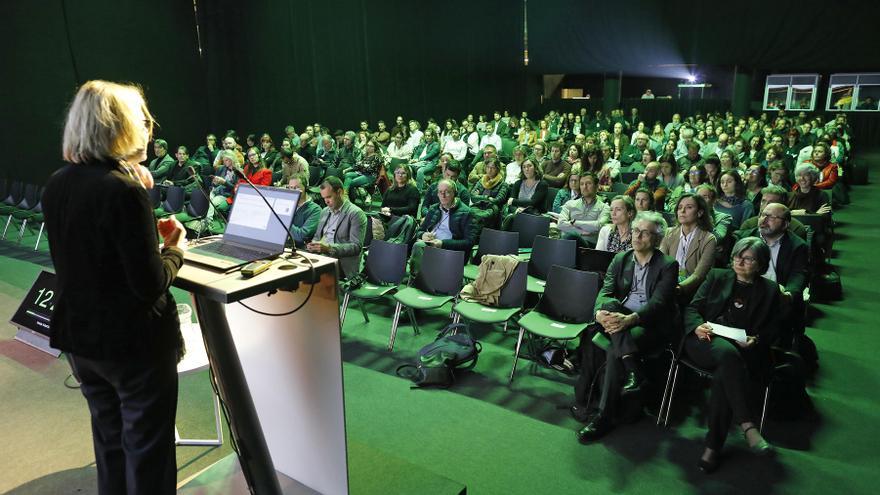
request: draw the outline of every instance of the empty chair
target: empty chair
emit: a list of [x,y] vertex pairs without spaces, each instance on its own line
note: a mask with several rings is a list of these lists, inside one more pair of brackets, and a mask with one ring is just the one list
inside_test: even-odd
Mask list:
[[627,187],[634,181],[638,179],[640,172],[621,172],[619,176],[619,182],[627,186]]
[[508,255],[508,254],[515,255],[518,251],[519,234],[516,232],[508,232],[487,228],[483,228],[481,232],[480,239],[476,253],[471,260],[471,264],[466,265],[464,269],[464,278],[472,280],[476,278],[483,255],[487,254]]
[[513,273],[501,289],[497,306],[488,306],[476,302],[458,301],[453,308],[454,316],[453,321],[457,324],[462,318],[471,321],[488,324],[504,323],[504,331],[506,331],[509,320],[521,311],[525,300],[527,278],[528,262],[520,261]]
[[378,299],[398,289],[406,273],[406,267],[408,246],[404,244],[391,243],[381,240],[374,240],[366,257],[364,272],[365,282],[358,288],[345,292],[343,299],[341,311],[341,327],[344,323],[350,301],[353,297],[360,302],[360,306],[365,322],[370,322],[364,307],[364,301]]
[[543,211],[547,212],[551,212],[552,210],[554,200],[559,192],[560,188],[548,187],[547,193],[543,207]]
[[148,195],[151,205],[154,210],[158,209],[161,205],[161,192],[160,188],[154,186],[148,190]]
[[185,192],[182,186],[171,186],[167,188],[166,199],[155,212],[157,217],[164,217],[176,214],[182,211],[184,206]]
[[11,219],[11,213],[22,200],[24,196],[24,184],[18,181],[14,181],[9,185],[7,193],[0,200],[0,215],[5,215],[10,217],[7,220],[7,227],[9,222]]
[[569,340],[577,338],[589,325],[593,320],[593,311],[598,291],[598,274],[555,265],[549,271],[546,288],[536,308],[522,317],[518,322],[520,329],[516,347],[514,361],[509,378],[509,382],[513,380],[524,336],[526,332],[539,337],[554,340]]
[[549,232],[550,224],[552,220],[548,217],[533,215],[525,213],[520,213],[514,216],[511,230],[519,233],[519,249],[531,249],[537,236],[548,236]]
[[564,239],[553,239],[543,236],[537,236],[529,263],[527,288],[528,292],[540,294],[544,292],[547,278],[551,269],[555,265],[571,268],[576,267],[577,249],[577,241]]
[[39,222],[41,225],[40,232],[37,239],[37,246],[39,243],[39,238],[41,237],[44,220],[41,203],[39,201],[34,208],[27,210],[16,210],[11,214],[14,218],[22,222],[19,231],[18,241],[20,244],[29,223],[35,223]]
[[20,201],[11,207],[5,207],[1,212],[8,215],[4,230],[3,229],[2,239],[6,239],[7,233],[13,219],[22,220],[24,217],[29,216],[29,212],[35,208],[40,201],[41,192],[39,186],[32,184],[26,184],[23,189]]
[[182,223],[186,223],[195,220],[205,219],[209,210],[210,202],[204,191],[198,189],[193,192],[190,198],[190,202],[184,206],[184,211],[175,215],[178,220]]
[[434,309],[439,308],[455,299],[461,290],[465,255],[463,251],[448,250],[427,246],[423,255],[420,271],[414,280],[414,286],[405,288],[395,293],[393,297],[397,301],[390,335],[388,349],[392,351],[402,308],[406,307],[409,318],[416,334],[419,333],[414,310]]

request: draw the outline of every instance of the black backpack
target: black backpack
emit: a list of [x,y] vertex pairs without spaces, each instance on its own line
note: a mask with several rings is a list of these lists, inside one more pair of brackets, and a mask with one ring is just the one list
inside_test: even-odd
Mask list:
[[443,388],[448,388],[454,381],[454,370],[472,369],[476,364],[481,347],[480,343],[474,340],[465,324],[459,323],[448,325],[441,330],[435,340],[419,350],[417,363],[402,365],[396,369],[398,376],[409,379],[415,384],[412,388],[427,387],[431,386]]

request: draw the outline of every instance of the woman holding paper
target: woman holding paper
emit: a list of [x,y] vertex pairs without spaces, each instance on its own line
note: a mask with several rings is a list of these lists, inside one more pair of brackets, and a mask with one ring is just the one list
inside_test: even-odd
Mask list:
[[[705,449],[699,461],[699,468],[708,474],[720,466],[720,453],[732,421],[739,425],[750,449],[759,456],[772,454],[772,447],[762,436],[752,408],[749,393],[751,381],[765,375],[769,362],[769,349],[777,330],[777,318],[781,313],[781,292],[777,284],[761,276],[767,269],[771,258],[769,247],[758,237],[747,237],[737,242],[732,250],[731,269],[712,269],[685,311],[685,331],[684,352],[697,366],[712,371],[713,375]],[[713,333],[713,324],[720,326],[745,330],[745,336],[738,341]],[[735,332],[724,332],[731,335]]]

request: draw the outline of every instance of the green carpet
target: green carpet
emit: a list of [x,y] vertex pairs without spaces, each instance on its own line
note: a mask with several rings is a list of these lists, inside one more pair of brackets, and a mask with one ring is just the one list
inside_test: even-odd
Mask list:
[[[876,220],[880,215],[880,185],[855,187],[851,206],[836,213],[838,238],[833,261],[842,274],[845,298],[842,302],[815,305],[818,315],[808,331],[820,350],[820,368],[809,390],[816,409],[815,417],[793,422],[769,420],[766,436],[779,447],[775,460],[751,458],[741,437],[732,431],[721,471],[708,477],[694,467],[702,448],[704,401],[688,403],[684,393],[678,397],[678,412],[670,429],[657,429],[650,418],[631,426],[620,427],[593,446],[581,446],[573,435],[579,424],[568,416],[572,378],[543,369],[532,375],[528,361],[521,362],[512,387],[506,381],[512,362],[515,332],[501,333],[500,328],[474,327],[474,332],[485,347],[475,371],[462,374],[451,390],[410,390],[408,382],[393,375],[395,367],[410,360],[449,319],[443,310],[418,315],[422,334],[415,337],[404,315],[393,354],[386,351],[392,304],[367,304],[371,322],[365,325],[357,307],[351,307],[343,330],[346,419],[352,454],[399,459],[462,485],[472,494],[556,493],[874,493],[879,462],[874,443],[878,436],[880,365],[876,289],[880,271],[870,258],[880,240]],[[12,341],[12,326],[0,326],[0,419],[5,427],[0,433],[4,453],[0,479],[0,491],[17,494],[94,493],[94,469],[86,405],[78,391],[64,388],[67,365]],[[7,320],[42,266],[50,265],[45,250],[36,254],[8,242],[0,242],[0,319]],[[205,373],[182,378],[178,425],[185,436],[211,435],[210,387]],[[220,449],[178,447],[179,479],[185,478],[230,453],[228,444]],[[415,493],[411,473],[386,480],[367,479],[351,484],[357,493]],[[352,472],[369,473],[371,464],[352,460]],[[434,487],[439,493],[448,487],[440,483]],[[861,159],[880,160],[876,153]]]

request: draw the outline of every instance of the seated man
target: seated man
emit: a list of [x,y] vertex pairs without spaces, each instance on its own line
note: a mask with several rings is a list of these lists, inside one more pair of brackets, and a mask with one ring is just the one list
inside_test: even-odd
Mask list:
[[310,242],[316,233],[319,220],[321,213],[321,207],[312,201],[308,193],[307,183],[308,175],[296,175],[290,178],[287,187],[301,192],[292,221],[290,231],[297,248],[303,248]]
[[597,196],[598,186],[598,180],[592,172],[581,174],[579,184],[581,197],[567,202],[563,205],[557,225],[564,239],[576,239],[580,245],[587,247],[595,247],[598,237],[599,228],[610,221],[610,206]]
[[[605,375],[602,384],[598,413],[576,436],[581,443],[588,443],[601,437],[612,429],[615,421],[619,419],[618,406],[622,394],[635,394],[640,391],[645,381],[640,364],[640,356],[675,339],[675,324],[677,317],[675,290],[678,278],[678,264],[675,259],[662,254],[658,247],[665,233],[666,223],[661,214],[656,212],[640,212],[632,224],[632,249],[617,254],[609,267],[595,304],[595,317],[600,331],[611,341],[605,355]],[[571,411],[579,419],[586,419],[586,393],[589,388],[596,355],[592,344],[593,332],[583,332],[581,340],[581,348],[584,358],[581,375],[575,388],[576,402]]]
[[620,158],[620,160],[623,166],[630,166],[634,163],[642,161],[644,151],[648,148],[648,136],[643,132],[637,132],[634,137],[634,143],[627,146]]
[[168,145],[166,141],[162,139],[156,139],[154,142],[154,151],[156,158],[149,163],[148,168],[153,177],[154,183],[159,183],[166,179],[169,171],[176,163],[174,159],[168,153]]
[[431,246],[445,249],[465,251],[467,255],[475,243],[477,235],[470,208],[456,197],[456,183],[449,179],[442,179],[437,185],[438,203],[431,206],[417,230],[410,260],[410,272],[414,276],[418,273],[422,256],[425,246]]
[[470,173],[467,180],[469,186],[473,186],[482,179],[485,174],[485,164],[489,162],[495,162],[501,171],[504,168],[500,163],[497,154],[497,148],[491,144],[487,144],[482,151],[482,158],[479,162],[475,164]]
[[358,273],[360,269],[361,256],[367,228],[367,218],[363,211],[346,198],[342,182],[338,177],[329,176],[322,182],[320,191],[321,195],[327,206],[321,213],[314,240],[306,245],[308,251],[333,257],[338,259],[342,278],[347,278]]
[[[809,280],[808,267],[808,249],[805,242],[790,231],[791,211],[784,204],[770,203],[764,207],[759,218],[759,226],[750,230],[737,232],[743,237],[760,237],[770,249],[771,257],[769,266],[763,276],[778,283],[783,288],[785,297],[792,303],[792,311],[788,319],[791,323],[791,327],[796,334],[802,333],[804,329],[803,312],[804,314],[803,294]],[[792,335],[783,333],[782,346],[789,346]]]
[[177,160],[174,164],[168,171],[163,182],[166,185],[180,186],[184,188],[187,197],[191,194],[194,189],[199,186],[197,181],[201,180],[201,165],[197,162],[190,159],[187,146],[179,146],[176,155]]
[[[760,194],[760,204],[757,210],[758,214],[744,221],[738,231],[733,234],[738,240],[749,236],[744,233],[754,230],[758,225],[760,214],[768,204],[774,203],[787,204],[787,191],[782,187],[774,185],[769,185],[761,189]],[[806,240],[807,234],[805,226],[798,219],[792,218],[788,230],[796,235],[803,240]]]
[[[454,160],[446,162],[444,167],[442,158],[440,162],[443,168],[442,177],[451,181],[456,185],[456,198],[465,204],[469,204],[470,200],[470,195],[467,187],[458,181],[461,170],[461,164]],[[429,186],[422,202],[420,212],[423,219],[432,205],[438,204],[438,182]]]

